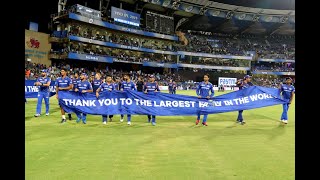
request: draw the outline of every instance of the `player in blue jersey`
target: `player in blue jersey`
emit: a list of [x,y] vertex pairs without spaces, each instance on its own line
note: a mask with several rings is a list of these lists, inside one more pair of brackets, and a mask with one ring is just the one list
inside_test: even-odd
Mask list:
[[[119,89],[120,91],[121,81],[119,77],[114,78],[112,79],[112,83],[114,86],[114,90],[118,91]],[[112,122],[113,115],[109,115],[109,122]]]
[[48,76],[47,78],[46,70],[42,70],[41,77],[38,78],[34,84],[36,86],[38,86],[38,101],[36,111],[35,117],[39,117],[41,114],[42,99],[44,99],[46,108],[46,116],[50,115],[49,114],[49,104],[50,92],[49,88],[51,81],[51,80]]
[[[93,89],[91,84],[88,80],[87,82],[87,77],[88,77],[86,73],[82,73],[80,76],[80,78],[81,82],[78,83],[76,88],[75,91],[76,92],[84,93],[88,93],[93,92]],[[81,119],[84,125],[85,123],[86,125],[86,113],[84,113],[76,112],[77,117],[77,121],[75,122],[79,123]]]
[[[74,91],[77,86],[78,83],[81,82],[81,81],[77,72],[75,72],[74,75],[72,75],[70,76],[72,84],[72,89],[68,90],[70,91]],[[72,120],[72,116],[71,113],[68,113],[68,119],[71,120]]]
[[173,81],[173,89],[172,94],[176,94],[177,85],[175,81]]
[[289,106],[291,103],[295,92],[295,88],[292,84],[292,79],[289,77],[287,77],[286,80],[286,84],[284,84],[280,85],[279,90],[280,88],[280,93],[281,93],[283,98],[289,102],[284,104],[283,105],[283,111],[281,117],[281,122],[284,122],[282,123],[287,124],[288,122],[288,117],[287,113],[289,108]]
[[[107,75],[106,78],[106,82],[101,84],[99,88],[96,91],[96,97],[99,98],[99,93],[102,92],[110,92],[115,90],[114,84],[112,83],[112,79],[110,75]],[[107,122],[108,115],[105,115],[107,116],[102,115],[102,120],[103,124],[106,124]],[[112,118],[111,116],[111,120],[112,122]]]
[[[61,77],[57,78],[55,83],[56,89],[56,97],[59,101],[58,92],[61,91],[69,91],[72,87],[72,83],[71,79],[67,76],[67,69],[65,68],[61,68],[60,74],[61,72]],[[62,118],[61,124],[66,122],[65,113],[64,109],[60,106]],[[58,104],[60,105],[60,103]]]
[[[155,78],[154,75],[150,75],[149,78],[149,82],[146,82],[144,86],[144,93],[147,93],[160,92],[160,90],[157,82],[155,82]],[[149,124],[151,120],[151,116],[152,116],[152,125],[156,126],[156,117],[157,116],[153,115],[148,115],[148,120]]]
[[95,76],[95,80],[94,78],[92,85],[94,94],[96,91],[100,86],[103,82],[101,78],[101,74],[100,73],[96,73]]
[[[238,82],[236,84],[239,88],[239,90],[247,88],[251,86],[253,86],[253,84],[251,82],[251,76],[249,75],[245,75],[247,76],[244,76],[243,80],[236,81]],[[241,124],[242,125],[244,125],[246,123],[243,119],[242,112],[243,114],[243,110],[242,110],[238,111],[238,113],[237,122]]]
[[[125,74],[124,76],[124,80],[121,84],[120,90],[123,91],[132,90],[136,91],[137,90],[135,85],[133,81],[131,81],[130,76],[129,74]],[[127,124],[130,125],[131,125],[131,114],[127,114]],[[123,122],[123,118],[124,116],[122,113],[121,115],[120,122]]]
[[[214,92],[212,83],[209,82],[209,75],[207,74],[205,74],[203,78],[204,80],[203,82],[199,83],[198,87],[197,85],[196,93],[199,99],[200,98],[205,98],[209,99],[213,97],[214,96]],[[202,125],[207,126],[207,119],[208,115],[206,114],[204,114],[203,118]],[[196,125],[198,125],[200,121],[200,113],[198,113],[197,116]],[[210,93],[211,91],[211,95]]]
[[173,79],[170,79],[168,85],[169,94],[174,94],[173,90],[174,88],[174,84],[172,80]]

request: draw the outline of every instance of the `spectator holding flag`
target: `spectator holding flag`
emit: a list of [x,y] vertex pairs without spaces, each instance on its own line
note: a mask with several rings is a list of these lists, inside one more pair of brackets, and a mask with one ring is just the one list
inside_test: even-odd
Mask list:
[[46,108],[46,116],[50,115],[49,114],[49,102],[50,92],[49,88],[51,81],[52,80],[48,77],[47,76],[46,70],[41,70],[41,77],[38,78],[34,84],[36,86],[38,86],[38,99],[36,111],[35,117],[39,117],[41,114],[42,99],[44,99]]
[[[77,88],[76,86],[75,92],[77,92],[84,93],[93,92],[93,89],[91,84],[88,80],[87,82],[87,77],[88,77],[86,73],[82,73],[80,76],[80,78],[81,82],[77,84]],[[86,114],[84,113],[76,112],[77,117],[77,121],[75,122],[79,123],[82,118],[83,125],[84,124],[86,124]]]
[[[99,88],[96,91],[96,97],[99,98],[99,95],[100,91],[103,92],[110,92],[115,90],[114,84],[112,83],[112,79],[110,75],[107,75],[106,78],[106,82],[101,84]],[[106,124],[107,122],[108,115],[102,115],[102,120],[103,124]],[[110,120],[112,118],[111,116]]]
[[[56,98],[59,100],[58,92],[61,91],[70,91],[68,90],[72,89],[72,83],[71,79],[67,76],[67,72],[66,68],[62,68],[60,72],[61,73],[61,77],[57,78],[56,83],[55,81],[56,91]],[[65,113],[64,109],[61,107],[60,103],[59,103],[61,111],[62,119],[61,123],[65,123],[66,122]]]
[[[196,93],[199,99],[204,98],[211,99],[214,95],[213,85],[209,82],[209,76],[210,75],[206,74],[204,76],[204,81],[202,82],[197,86]],[[204,114],[202,124],[204,126],[208,126],[207,124],[207,120],[208,114]],[[200,111],[197,116],[196,125],[198,125],[200,121]],[[210,93],[211,91],[211,95]]]
[[295,92],[295,88],[292,84],[292,79],[289,77],[287,77],[286,80],[286,84],[281,84],[279,90],[280,88],[280,93],[281,93],[283,98],[289,102],[284,104],[283,105],[283,111],[281,117],[281,122],[284,122],[282,123],[287,124],[288,122],[288,117],[287,113],[289,108],[289,106],[291,103]]

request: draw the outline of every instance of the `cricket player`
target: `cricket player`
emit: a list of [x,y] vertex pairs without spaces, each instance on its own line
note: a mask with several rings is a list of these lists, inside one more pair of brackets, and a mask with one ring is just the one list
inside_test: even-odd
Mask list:
[[[93,89],[91,83],[87,80],[87,76],[88,77],[86,73],[82,73],[80,76],[80,78],[81,82],[77,84],[77,86],[75,90],[75,92],[86,93],[94,92],[93,91]],[[84,125],[85,123],[86,125],[86,115],[85,113],[75,112],[77,116],[77,121],[75,122],[79,123],[81,119]]]
[[[149,82],[146,82],[144,86],[144,93],[147,93],[145,94],[152,92],[150,93],[155,92],[160,92],[160,90],[157,82],[155,82],[155,78],[154,75],[150,75],[149,78]],[[151,116],[152,116],[152,125],[155,126],[156,124],[156,117],[157,116],[153,115],[148,115],[148,120],[149,124],[151,120]]]
[[[101,84],[99,88],[96,91],[96,97],[99,98],[99,93],[102,92],[110,92],[115,90],[114,84],[112,83],[112,79],[110,75],[107,75],[106,78],[106,82]],[[107,122],[108,115],[102,115],[102,120],[103,124],[106,124]]]
[[[250,75],[246,75],[246,77],[245,75],[242,81],[241,80],[237,81],[237,85],[239,88],[239,90],[247,88],[251,86],[253,86],[253,84],[251,82],[251,77]],[[242,112],[243,114],[243,110],[242,110],[238,111],[238,113],[237,122],[241,124],[242,125],[244,125],[246,123],[243,119]]]
[[[120,77],[118,77],[114,78],[114,80],[112,82],[114,86],[114,90],[118,91],[119,89],[120,91],[121,81]],[[112,122],[113,115],[109,115],[109,122]]]
[[281,93],[283,98],[286,100],[288,100],[288,103],[283,104],[283,111],[281,117],[281,122],[284,122],[282,123],[287,124],[288,122],[288,117],[287,113],[289,108],[289,106],[291,103],[295,92],[295,88],[292,84],[292,79],[289,77],[286,78],[286,82],[285,84],[281,84],[279,90],[280,88],[280,93]]
[[173,82],[171,78],[168,84],[169,94],[175,94],[175,90],[176,86],[174,82]]
[[46,70],[41,70],[41,77],[38,78],[34,84],[36,86],[38,86],[38,101],[36,111],[35,117],[39,117],[41,114],[42,99],[44,99],[46,108],[46,116],[50,115],[49,114],[49,98],[50,92],[49,87],[51,82],[51,78],[47,76]]
[[[61,77],[57,78],[56,83],[55,81],[56,91],[56,97],[59,101],[58,92],[61,91],[69,91],[72,87],[72,83],[71,79],[67,76],[67,69],[65,68],[61,68],[60,74],[61,72]],[[64,109],[61,107],[60,103],[59,103],[61,111],[62,119],[61,123],[65,123],[66,122],[65,113]]]
[[[76,88],[78,83],[82,82],[81,81],[77,72],[75,72],[73,76],[70,76],[72,83],[72,89],[68,90],[70,91],[74,91]],[[68,113],[68,119],[71,120],[72,120],[72,116],[71,113]]]
[[[125,74],[124,76],[124,80],[121,84],[120,90],[123,91],[132,90],[136,91],[137,90],[135,85],[134,82],[131,81],[130,76],[129,74]],[[131,114],[127,114],[127,124],[130,125],[131,125]],[[124,116],[122,113],[121,115],[120,122],[123,122],[123,118]]]
[[[196,93],[199,99],[200,98],[205,98],[209,99],[213,97],[214,95],[213,85],[209,82],[209,75],[207,74],[205,74],[203,78],[204,80],[203,82],[199,83],[198,87],[197,85]],[[206,113],[203,117],[202,124],[204,126],[208,126],[207,123],[207,119],[208,115]],[[200,121],[200,113],[198,113],[196,123],[196,125],[198,125]],[[211,91],[211,95],[210,93]]]
[[96,91],[100,86],[103,82],[101,78],[101,74],[100,73],[96,73],[95,75],[95,79],[94,79],[92,84],[93,88],[93,92],[97,92]]

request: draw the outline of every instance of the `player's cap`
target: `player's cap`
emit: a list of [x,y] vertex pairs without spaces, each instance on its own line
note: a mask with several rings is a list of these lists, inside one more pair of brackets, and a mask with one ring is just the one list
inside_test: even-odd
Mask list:
[[154,78],[154,75],[150,75],[149,78]]
[[286,77],[286,80],[289,80],[287,79],[292,80],[292,78],[290,77]]
[[87,77],[87,74],[85,73],[80,74],[82,75],[86,77]]
[[44,69],[42,69],[41,72],[48,72]]
[[247,75],[246,76],[245,75],[243,79],[251,78],[253,76]]

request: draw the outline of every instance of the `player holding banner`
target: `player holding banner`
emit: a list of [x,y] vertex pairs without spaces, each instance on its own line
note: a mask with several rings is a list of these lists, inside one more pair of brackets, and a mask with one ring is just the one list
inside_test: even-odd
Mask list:
[[[82,82],[81,81],[77,72],[75,72],[73,76],[71,75],[70,77],[72,81],[72,89],[71,89],[68,91],[74,92],[74,91],[76,88],[78,83]],[[68,116],[69,120],[72,120],[72,116],[71,113],[68,113]]]
[[[88,77],[86,73],[82,73],[80,76],[80,78],[81,82],[77,84],[77,86],[75,90],[75,92],[85,93],[92,92],[93,92],[93,89],[91,84],[88,80],[87,82],[87,77]],[[75,122],[79,123],[82,118],[83,124],[86,124],[86,114],[84,113],[79,112],[75,112],[77,116],[77,121]]]
[[[65,68],[61,68],[60,75],[61,73],[61,77],[57,78],[56,83],[55,81],[56,91],[56,97],[59,101],[58,92],[61,91],[68,91],[72,88],[72,84],[71,80],[67,75],[67,69]],[[61,111],[62,119],[61,123],[65,123],[66,122],[65,113],[64,109],[61,107],[60,103],[59,103]]]
[[[155,82],[155,80],[154,75],[150,75],[149,78],[149,82],[145,83],[144,88],[144,93],[147,93],[145,94],[152,92],[150,93],[155,92],[160,92],[160,90],[157,82]],[[156,116],[154,115],[152,115],[152,125],[155,126],[156,124]],[[148,115],[148,121],[150,124],[151,119],[151,115]]]
[[49,97],[50,93],[49,88],[51,81],[51,80],[48,76],[47,78],[46,70],[41,70],[41,77],[38,78],[34,84],[36,87],[37,85],[39,89],[38,94],[38,101],[36,111],[36,115],[35,113],[34,117],[39,117],[41,114],[42,99],[44,99],[46,108],[46,116],[50,115],[49,114]]
[[[112,79],[110,75],[107,75],[106,78],[106,82],[101,84],[99,88],[96,91],[96,97],[99,98],[99,95],[100,91],[103,92],[110,92],[115,90],[114,84],[112,83]],[[107,122],[108,115],[102,115],[102,120],[103,124],[106,124]]]
[[279,90],[280,88],[280,93],[282,93],[282,97],[289,102],[284,104],[283,105],[283,112],[281,116],[281,122],[284,122],[282,123],[287,124],[288,122],[288,117],[287,113],[289,108],[290,103],[291,104],[295,91],[295,88],[292,84],[291,86],[292,80],[290,77],[287,77],[286,80],[286,84],[284,84],[280,85]]
[[[136,91],[136,89],[135,84],[131,81],[130,76],[129,74],[125,74],[124,76],[124,80],[121,84],[120,90],[123,91],[132,90]],[[131,125],[131,114],[127,114],[127,124],[130,125]],[[122,113],[121,115],[120,122],[123,122],[123,118],[124,116]]]
[[[243,81],[240,80],[236,83],[239,88],[239,90],[247,88],[251,86],[253,86],[253,84],[251,82],[251,77],[250,75],[246,75],[245,77],[244,75]],[[242,125],[244,125],[246,123],[243,119],[242,112],[243,114],[243,110],[242,110],[238,111],[238,113],[237,122],[241,124]]]
[[[213,97],[214,95],[213,85],[209,82],[209,75],[207,74],[205,74],[203,78],[204,78],[204,81],[202,82],[197,86],[196,93],[199,99],[200,98],[205,98],[209,99]],[[208,126],[207,124],[207,120],[208,114],[205,114],[203,117],[202,125],[204,126]],[[198,113],[196,123],[196,125],[198,125],[200,121],[200,113]],[[210,91],[211,93],[211,94],[209,93]]]

